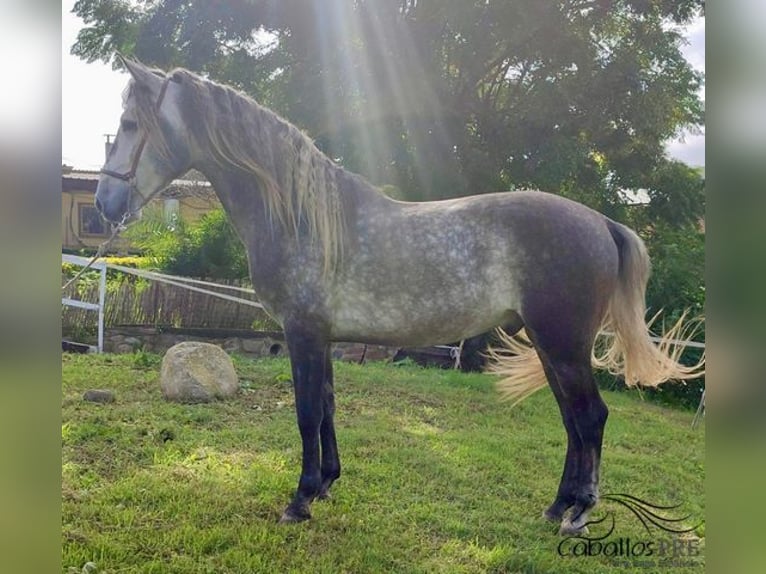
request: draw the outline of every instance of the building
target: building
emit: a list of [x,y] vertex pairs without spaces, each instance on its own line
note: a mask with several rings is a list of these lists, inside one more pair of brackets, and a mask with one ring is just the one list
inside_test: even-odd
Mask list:
[[[99,177],[98,171],[79,170],[63,165],[62,173],[62,251],[70,251],[93,250],[111,236],[112,231],[110,226],[101,216],[94,204],[94,199]],[[209,211],[220,207],[220,203],[210,185],[201,174],[192,171],[186,174],[183,179],[174,180],[167,188],[151,201],[150,205],[162,210],[166,218],[179,217],[188,222],[193,222]],[[108,251],[115,253],[127,253],[132,251],[131,247],[123,237],[117,237]]]

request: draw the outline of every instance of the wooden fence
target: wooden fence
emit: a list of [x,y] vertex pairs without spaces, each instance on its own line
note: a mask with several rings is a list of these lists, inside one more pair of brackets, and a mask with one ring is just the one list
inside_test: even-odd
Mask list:
[[[104,319],[105,326],[138,325],[247,329],[256,326],[260,328],[274,329],[276,324],[260,309],[162,283],[141,281],[110,282],[105,300]],[[88,335],[97,331],[97,315],[86,310],[74,307],[62,306],[62,335]],[[87,282],[79,285],[75,283],[65,290],[63,296],[90,302],[98,302],[98,282]],[[239,293],[240,297],[247,298],[247,294]],[[244,286],[233,282],[228,284]]]

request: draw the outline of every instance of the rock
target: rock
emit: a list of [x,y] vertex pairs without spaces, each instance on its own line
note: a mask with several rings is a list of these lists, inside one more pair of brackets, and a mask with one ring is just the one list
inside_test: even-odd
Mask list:
[[192,403],[209,402],[214,399],[223,399],[234,396],[239,388],[239,382],[231,359],[220,347],[207,343],[189,341],[176,344],[167,351],[162,361],[160,377],[161,390],[166,399],[177,402]]
[[254,354],[260,356],[264,355],[264,344],[261,339],[247,338],[243,338],[241,342],[242,348],[243,351],[250,354]]
[[231,337],[233,338],[228,338],[224,340],[223,345],[223,349],[227,352],[237,352],[241,350],[241,345],[239,339],[235,337]]
[[82,569],[82,574],[95,574],[98,570],[97,566],[94,562],[90,562],[90,561],[85,563]]
[[88,390],[83,394],[83,400],[91,402],[100,403],[111,403],[115,401],[115,396],[113,392],[109,390],[99,389],[94,389]]

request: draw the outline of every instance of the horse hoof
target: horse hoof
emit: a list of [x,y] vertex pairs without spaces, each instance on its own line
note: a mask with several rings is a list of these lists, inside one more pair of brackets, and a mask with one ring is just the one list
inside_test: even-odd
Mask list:
[[297,523],[309,520],[311,517],[310,513],[306,512],[297,512],[292,509],[288,507],[284,512],[279,520],[279,524],[290,524]]
[[572,506],[572,502],[567,499],[557,497],[554,501],[543,513],[543,518],[551,522],[560,523],[568,509]]
[[561,521],[564,513],[559,513],[555,512],[550,509],[546,509],[548,510],[543,511],[542,516],[545,520],[552,522],[557,523]]
[[318,494],[317,499],[320,500],[327,500],[331,499],[331,494],[329,490],[323,490]]
[[587,527],[583,525],[579,526],[567,519],[566,519],[561,522],[559,533],[560,536],[574,536],[587,535],[589,531]]

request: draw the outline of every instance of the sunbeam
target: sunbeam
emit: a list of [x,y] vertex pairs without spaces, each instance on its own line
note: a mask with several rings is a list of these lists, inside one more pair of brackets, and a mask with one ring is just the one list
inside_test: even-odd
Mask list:
[[[342,153],[344,164],[361,172],[377,184],[412,184],[416,198],[422,198],[442,180],[454,179],[455,173],[445,178],[444,170],[434,169],[434,163],[450,166],[455,172],[457,145],[445,122],[447,108],[434,85],[439,80],[430,76],[422,59],[424,50],[413,36],[415,28],[404,21],[418,5],[394,8],[376,3],[333,0],[325,4],[314,20],[323,70],[323,116],[325,120],[317,139],[328,145],[332,154],[343,140],[355,142]],[[440,189],[440,196],[454,195],[448,189]]]

